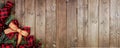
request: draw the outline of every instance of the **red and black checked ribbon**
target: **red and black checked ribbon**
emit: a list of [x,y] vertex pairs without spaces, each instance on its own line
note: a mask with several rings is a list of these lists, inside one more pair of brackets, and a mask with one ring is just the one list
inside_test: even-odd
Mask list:
[[5,24],[6,19],[6,17],[7,19],[10,14],[11,8],[13,7],[13,3],[9,1],[7,1],[7,2],[3,8],[0,8],[0,29],[1,31],[1,27],[2,29]]

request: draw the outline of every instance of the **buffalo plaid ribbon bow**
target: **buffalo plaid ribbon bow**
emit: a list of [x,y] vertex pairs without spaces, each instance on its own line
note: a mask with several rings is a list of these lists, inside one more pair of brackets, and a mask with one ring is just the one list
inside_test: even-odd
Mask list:
[[13,20],[11,23],[10,21],[9,28],[5,29],[4,32],[5,34],[14,33],[18,33],[17,45],[19,45],[22,39],[22,36],[27,37],[30,33],[30,27],[24,27],[24,29],[19,28],[18,21],[17,20]]

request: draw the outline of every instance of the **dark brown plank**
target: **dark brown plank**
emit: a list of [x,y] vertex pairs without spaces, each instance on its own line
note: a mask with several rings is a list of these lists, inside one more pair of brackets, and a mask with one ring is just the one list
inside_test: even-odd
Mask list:
[[67,25],[66,21],[67,23],[66,14],[66,0],[57,0],[56,4],[57,2],[57,9],[56,7],[57,13],[56,11],[57,15],[56,13],[57,17],[57,34],[56,47],[59,48],[67,48],[67,27],[66,23]]

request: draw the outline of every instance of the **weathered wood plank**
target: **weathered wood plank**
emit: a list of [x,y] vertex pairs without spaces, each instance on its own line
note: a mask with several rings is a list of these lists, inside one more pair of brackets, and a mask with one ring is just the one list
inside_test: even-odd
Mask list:
[[117,30],[118,38],[118,47],[120,47],[120,0],[118,0],[117,3],[117,10],[118,22],[117,20],[118,24],[118,28]]
[[57,15],[56,13],[57,17],[57,34],[56,47],[59,48],[67,48],[67,27],[66,23],[67,25],[66,21],[67,23],[66,19],[67,21],[66,16],[66,0],[58,0],[56,1],[57,5],[57,9],[56,7],[57,13],[56,11]]
[[[36,28],[35,27],[36,32],[36,38],[38,39],[42,39],[43,42],[45,42],[45,0],[37,0],[35,1],[36,5],[36,10],[35,8],[36,13],[36,17],[35,21],[36,23],[35,22]],[[34,17],[35,17],[35,16],[34,15]]]
[[25,26],[30,26],[31,28],[31,33],[29,34],[34,35],[35,35],[35,0],[28,0],[30,1],[26,0],[25,1],[25,10],[24,23]]
[[111,1],[107,0],[99,0],[99,47],[103,48],[104,47],[109,47],[109,2]]
[[87,40],[86,43],[87,41],[86,46],[89,47],[96,47],[97,48],[98,46],[98,0],[88,0],[88,27],[87,38],[86,36]]
[[15,18],[18,20],[20,25],[23,25],[24,24],[24,20],[25,18],[24,19],[25,13],[25,9],[24,11],[25,8],[24,7],[25,5],[24,0],[15,0]]
[[111,3],[110,8],[110,47],[112,48],[113,46],[113,48],[117,47],[115,48],[120,47],[120,39],[119,41],[120,37],[120,21],[119,23],[120,19],[120,5],[119,7],[120,3],[120,0],[111,0],[110,3]]
[[77,39],[77,9],[76,11],[77,7],[77,0],[67,0],[67,48],[70,48],[77,47],[77,42],[78,44]]
[[45,36],[46,40],[46,48],[56,48],[56,23],[57,25],[56,20],[56,0],[46,0],[46,25],[45,23],[46,29],[46,38]]
[[87,32],[88,24],[88,0],[78,0],[78,8],[77,12],[78,12],[77,16],[77,20],[78,32],[78,47],[80,47],[81,48],[86,46],[87,42],[86,43],[87,39],[87,34],[88,30]]

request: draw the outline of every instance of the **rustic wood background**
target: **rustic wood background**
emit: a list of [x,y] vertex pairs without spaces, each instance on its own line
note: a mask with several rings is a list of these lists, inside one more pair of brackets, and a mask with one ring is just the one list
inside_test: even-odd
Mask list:
[[108,48],[119,48],[120,46],[120,0],[15,0],[15,16],[19,21],[21,25],[26,26],[26,25],[31,27],[31,35],[37,36],[36,37],[37,39],[41,38],[45,44],[45,47],[48,48],[82,48],[86,47],[91,48],[95,47],[96,48],[100,47],[101,48],[105,47]]

